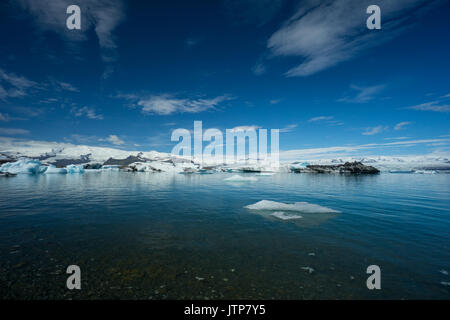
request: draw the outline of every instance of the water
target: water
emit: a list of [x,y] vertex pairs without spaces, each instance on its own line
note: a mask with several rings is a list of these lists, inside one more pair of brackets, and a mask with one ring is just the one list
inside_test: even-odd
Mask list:
[[[82,175],[24,175],[0,179],[0,298],[5,299],[239,299],[418,299],[450,299],[449,274],[450,268],[450,175],[386,174],[371,176],[311,175],[307,174],[278,174],[271,176],[246,175],[257,177],[257,181],[235,182],[223,181],[231,174],[196,175],[106,172],[102,173],[89,172]],[[341,212],[310,214],[295,212],[301,219],[282,220],[267,212],[243,208],[264,199],[288,203],[304,201]],[[81,266],[82,290],[69,291],[66,287],[66,267],[73,264]],[[366,268],[374,264],[381,267],[381,290],[368,290],[366,286]]]

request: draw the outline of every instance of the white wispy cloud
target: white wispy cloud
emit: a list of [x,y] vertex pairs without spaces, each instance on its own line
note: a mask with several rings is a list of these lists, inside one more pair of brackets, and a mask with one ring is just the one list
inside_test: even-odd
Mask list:
[[408,126],[412,124],[412,122],[404,121],[399,123],[394,126],[394,130],[397,131],[404,129]]
[[410,137],[387,137],[389,138],[384,138],[384,140],[403,140],[410,139]]
[[107,137],[109,138],[103,139],[99,139],[99,141],[105,141],[115,145],[122,145],[126,143],[116,135],[112,134]]
[[254,67],[253,65],[252,71],[255,75],[259,76],[265,74],[267,70],[265,65],[262,63],[257,63]]
[[343,122],[334,118],[334,116],[318,116],[308,120],[309,123],[323,123],[329,126],[338,126],[343,125]]
[[34,88],[38,88],[40,86],[35,82],[30,80],[23,76],[16,75],[15,73],[10,72],[0,69],[0,99],[4,100],[8,98],[14,98],[23,97],[29,94],[30,90]]
[[73,134],[67,137],[64,137],[64,141],[73,143],[84,144],[84,145],[89,144],[95,143],[99,141],[100,139],[98,136],[92,135]]
[[[67,82],[63,82],[50,77],[44,81],[38,82],[29,79],[22,75],[19,75],[13,72],[7,71],[0,68],[0,100],[5,101],[10,98],[22,98],[33,94],[52,91],[52,93],[65,91],[74,92],[79,92],[79,89]],[[53,97],[49,98],[38,100],[42,103],[52,103],[57,101],[57,99]]]
[[270,100],[269,103],[273,105],[280,103],[282,100],[283,99],[272,99],[274,100]]
[[450,139],[419,139],[415,140],[398,141],[385,143],[375,143],[358,145],[348,146],[335,146],[319,148],[297,149],[282,151],[280,153],[280,158],[284,160],[302,159],[325,158],[339,156],[346,156],[367,150],[378,149],[383,149],[395,147],[408,147],[421,144],[444,143],[448,145],[450,143]]
[[85,106],[81,108],[72,108],[71,111],[76,117],[80,117],[85,116],[90,119],[97,120],[102,120],[104,119],[103,115],[99,114],[96,113],[95,109]]
[[19,128],[0,128],[0,134],[7,135],[26,135],[30,133],[28,130]]
[[427,111],[440,112],[445,113],[450,112],[450,105],[446,104],[441,104],[441,101],[433,101],[409,107],[406,108],[409,109],[421,111]]
[[382,9],[382,32],[366,30],[365,23],[367,18],[366,9],[374,1],[364,0],[305,0],[298,5],[296,13],[281,26],[268,40],[267,46],[274,56],[297,56],[301,58],[301,63],[286,72],[286,76],[308,76],[336,65],[344,61],[349,60],[370,48],[392,39],[414,24],[421,13],[438,1],[414,0],[379,0],[375,3]]
[[185,45],[190,48],[195,46],[199,44],[199,43],[203,41],[203,38],[187,38],[185,41]]
[[[70,47],[75,42],[87,40],[89,34],[89,30],[93,29],[98,39],[102,59],[106,64],[105,72],[102,77],[106,77],[112,72],[113,68],[112,63],[118,60],[117,47],[117,43],[114,35],[114,31],[117,27],[125,18],[125,8],[122,0],[77,0],[75,3],[71,0],[41,0],[37,1],[33,0],[17,0],[20,5],[34,16],[37,26],[43,31],[52,31],[57,33],[67,40]],[[67,7],[73,4],[78,5],[81,9],[81,30],[68,30],[66,26],[66,20],[68,16],[66,12]]]
[[285,133],[290,132],[296,129],[299,126],[296,124],[290,124],[292,125],[288,125],[283,128],[280,128],[279,131],[281,133]]
[[261,128],[261,126],[255,125],[246,125],[242,126],[237,126],[228,130],[231,132],[239,132],[250,131],[257,130]]
[[378,134],[388,129],[388,127],[386,126],[378,125],[380,126],[370,127],[366,128],[362,135],[373,135]]
[[37,117],[43,114],[44,112],[44,110],[40,108],[28,107],[18,106],[14,106],[10,108],[13,113],[19,113],[17,114],[23,115],[27,117]]
[[141,107],[143,113],[161,115],[169,115],[177,113],[198,113],[209,110],[215,110],[224,102],[233,99],[231,96],[226,95],[218,96],[214,98],[181,98],[168,94],[144,96],[134,94],[128,95],[121,94],[116,97],[123,98],[134,102],[135,106]]
[[6,114],[0,113],[0,121],[6,122],[10,120],[10,118],[8,114]]
[[312,118],[307,121],[309,122],[313,122],[326,121],[333,120],[334,118],[334,116],[318,116],[313,118]]
[[50,80],[50,84],[53,90],[60,91],[79,92],[81,91],[73,85],[67,82],[59,81],[52,78]]
[[351,90],[355,92],[355,94],[350,96],[347,96],[338,100],[340,102],[361,103],[365,103],[374,99],[376,95],[377,94],[381,92],[386,86],[384,85],[364,86],[366,87],[362,86],[350,85]]

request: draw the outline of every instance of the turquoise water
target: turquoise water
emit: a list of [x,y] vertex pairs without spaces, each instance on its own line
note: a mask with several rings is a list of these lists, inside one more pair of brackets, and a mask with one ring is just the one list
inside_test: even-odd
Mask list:
[[[243,175],[256,177],[257,181],[237,183],[224,181],[231,174],[194,175],[108,172],[92,173],[80,175],[24,175],[0,179],[0,297],[4,299],[233,299],[360,299],[401,298],[450,299],[450,291],[450,250],[450,175],[384,174],[369,176],[313,175],[305,174],[279,174],[271,176]],[[243,207],[264,199],[287,203],[306,202],[330,208],[341,213],[298,213],[304,218],[283,221],[264,211],[250,210]],[[66,290],[66,267],[73,264],[81,266],[82,289],[77,291]],[[381,267],[381,290],[368,290],[366,286],[366,267],[374,264]]]

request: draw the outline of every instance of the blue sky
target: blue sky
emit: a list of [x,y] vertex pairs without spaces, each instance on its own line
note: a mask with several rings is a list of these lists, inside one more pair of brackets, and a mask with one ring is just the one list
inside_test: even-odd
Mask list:
[[[450,140],[449,120],[450,108],[450,44],[448,40],[450,3],[446,1],[397,0],[370,1],[348,0],[324,1],[256,0],[180,1],[63,0],[59,1],[9,0],[0,2],[0,136],[9,139],[42,140],[139,150],[170,151],[176,143],[170,141],[171,131],[176,128],[193,129],[193,120],[202,120],[204,128],[230,129],[239,126],[281,129],[280,150],[308,149],[315,153],[398,155],[411,154],[448,153]],[[71,4],[80,5],[82,17],[82,30],[68,30],[66,26],[66,7]],[[381,7],[382,30],[366,29],[366,9],[372,3]]]

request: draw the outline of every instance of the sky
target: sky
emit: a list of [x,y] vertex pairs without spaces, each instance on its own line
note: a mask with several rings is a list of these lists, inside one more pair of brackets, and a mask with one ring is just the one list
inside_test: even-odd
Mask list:
[[[450,154],[450,40],[449,1],[399,0],[360,1],[354,0],[316,1],[271,0],[166,1],[81,0],[5,0],[0,2],[0,137],[5,140],[49,141],[137,150],[169,152],[177,143],[170,140],[171,132],[177,128],[193,129],[194,121],[203,121],[203,128],[231,129],[238,127],[280,129],[280,150],[300,156]],[[75,4],[81,8],[81,30],[69,30],[66,25],[67,7]],[[381,8],[381,30],[368,30],[366,8],[374,3]]]

